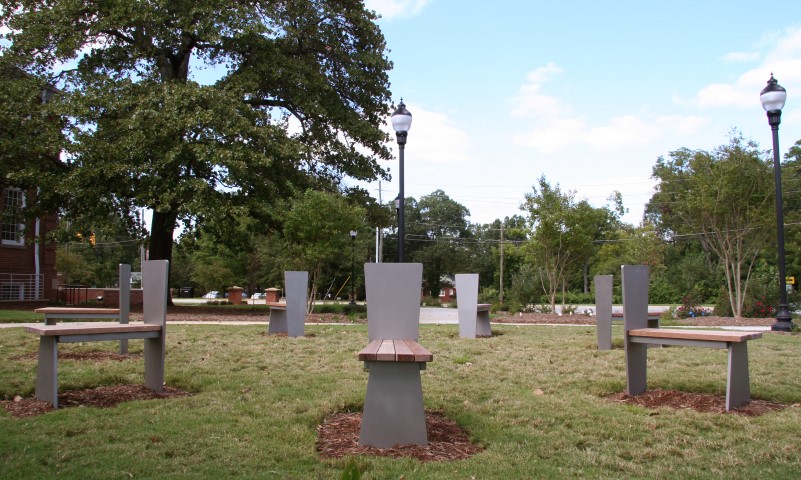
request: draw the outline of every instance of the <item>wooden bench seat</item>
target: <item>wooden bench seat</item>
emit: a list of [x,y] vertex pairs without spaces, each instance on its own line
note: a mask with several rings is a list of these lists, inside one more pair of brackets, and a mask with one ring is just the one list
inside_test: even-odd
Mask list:
[[[661,343],[661,341],[671,341],[676,340],[706,342],[724,343],[733,342],[744,342],[749,340],[761,338],[762,332],[746,332],[703,330],[679,329],[653,328],[644,328],[642,329],[630,329],[627,334],[631,337],[630,341],[642,343]],[[725,349],[725,344],[720,347]]]
[[750,401],[750,386],[747,341],[762,338],[762,332],[752,332],[682,329],[647,328],[648,282],[648,267],[640,265],[624,265],[622,269],[622,277],[624,312],[624,337],[626,360],[627,394],[638,395],[645,392],[647,388],[647,346],[652,345],[669,345],[728,349],[728,360],[726,394],[726,410],[730,410],[746,404]]
[[[168,262],[164,260],[143,262],[143,323],[127,323],[107,322],[72,323],[26,326],[25,331],[39,336],[39,348],[35,395],[37,399],[51,403],[54,408],[58,408],[58,343],[66,343],[139,339],[144,339],[145,386],[159,393],[163,391],[165,342]],[[119,316],[119,309],[68,308],[48,307],[41,313],[68,316],[52,318],[91,318],[86,315],[112,315],[111,311],[116,310]],[[77,317],[72,317],[80,311],[89,311]]]
[[112,308],[92,308],[70,307],[46,307],[35,309],[34,312],[40,314],[44,314],[45,318],[44,325],[56,325],[55,319],[82,319],[105,318],[113,318],[118,319],[120,316],[120,309]]
[[131,338],[147,338],[149,333],[155,332],[156,336],[160,334],[163,326],[155,324],[123,324],[107,322],[100,322],[88,324],[67,324],[36,326],[26,326],[24,331],[42,336],[64,337],[58,341],[62,343],[69,342],[76,342],[85,341],[78,339],[73,341],[73,337],[87,336],[92,335],[103,335],[114,336],[108,340],[113,340]]
[[358,353],[358,359],[362,361],[419,362],[428,362],[433,360],[433,354],[413,340],[405,339],[390,339],[380,340],[372,340],[363,350]]

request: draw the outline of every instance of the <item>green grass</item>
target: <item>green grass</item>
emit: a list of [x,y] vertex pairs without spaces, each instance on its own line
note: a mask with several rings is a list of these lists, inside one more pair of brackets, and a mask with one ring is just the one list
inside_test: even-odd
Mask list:
[[15,323],[38,322],[44,322],[44,315],[35,313],[31,310],[4,310],[0,309],[0,323]]
[[[493,326],[501,334],[489,339],[459,339],[457,326],[421,326],[419,342],[434,353],[434,360],[422,374],[426,409],[441,411],[464,427],[485,450],[468,460],[423,463],[410,459],[356,457],[364,479],[575,478],[799,478],[801,474],[801,407],[791,407],[755,418],[667,409],[652,411],[607,400],[606,395],[625,390],[624,350],[597,351],[595,327]],[[134,401],[111,409],[69,408],[31,418],[15,419],[0,411],[0,478],[266,478],[338,478],[348,460],[321,460],[315,451],[316,426],[330,412],[362,407],[368,377],[355,355],[367,342],[366,326],[309,326],[305,338],[266,336],[262,326],[169,325],[168,332],[166,384],[194,392],[193,396],[161,401]],[[726,378],[726,350],[673,347],[649,350],[649,387],[724,394]],[[790,404],[801,404],[801,377],[796,373],[800,337],[766,334],[763,339],[749,342],[752,397]],[[36,361],[17,357],[37,351],[37,338],[16,328],[0,330],[0,398],[33,395]],[[121,383],[142,383],[142,359],[94,362],[62,360],[59,365],[60,391]],[[60,351],[116,349],[116,342],[61,345]],[[141,341],[131,341],[131,350],[141,350]]]

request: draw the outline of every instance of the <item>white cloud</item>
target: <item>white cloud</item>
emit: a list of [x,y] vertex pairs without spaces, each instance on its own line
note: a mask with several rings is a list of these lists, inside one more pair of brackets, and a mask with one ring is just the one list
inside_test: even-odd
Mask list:
[[383,19],[388,19],[418,15],[429,2],[429,0],[368,0],[364,3],[368,9],[376,11]]
[[562,69],[553,63],[548,64],[527,74],[525,83],[520,87],[516,96],[512,99],[514,106],[509,113],[511,117],[532,119],[533,125],[525,132],[513,136],[513,140],[516,144],[536,150],[541,153],[554,153],[572,145],[582,145],[594,152],[617,152],[639,145],[644,145],[666,136],[687,136],[697,132],[706,122],[705,118],[694,116],[670,116],[648,117],[630,114],[610,118],[604,125],[596,126],[588,125],[584,119],[571,114],[571,107],[557,97],[548,95],[542,92],[544,84],[554,76],[561,73]]
[[758,52],[731,52],[721,57],[721,60],[725,63],[731,63],[750,62],[758,60],[760,56]]
[[565,107],[561,101],[555,97],[542,94],[541,91],[543,84],[550,80],[555,75],[562,73],[562,69],[554,64],[552,61],[545,66],[528,73],[526,76],[526,83],[521,86],[517,95],[513,98],[514,106],[511,111],[511,115],[515,118],[532,117],[545,117],[552,118],[565,113]]
[[758,94],[765,85],[771,73],[775,74],[777,81],[789,91],[801,91],[801,28],[787,29],[783,34],[766,36],[763,45],[768,49],[760,66],[744,72],[733,83],[713,83],[700,89],[693,103],[702,108],[729,106],[748,108],[752,108],[758,100]]
[[[445,113],[429,111],[418,105],[408,104],[407,108],[412,115],[413,121],[408,134],[407,147],[407,154],[413,154],[418,161],[430,163],[443,163],[466,162],[470,161],[472,145],[471,137],[463,130],[456,126],[455,122]],[[395,158],[397,158],[397,144],[394,140],[396,135],[389,124],[384,127],[393,140],[390,145],[394,152]]]
[[588,127],[581,120],[572,118],[550,122],[546,125],[536,126],[526,133],[517,135],[514,138],[515,143],[526,147],[530,147],[542,153],[553,153],[561,149],[567,145],[578,141],[583,137]]

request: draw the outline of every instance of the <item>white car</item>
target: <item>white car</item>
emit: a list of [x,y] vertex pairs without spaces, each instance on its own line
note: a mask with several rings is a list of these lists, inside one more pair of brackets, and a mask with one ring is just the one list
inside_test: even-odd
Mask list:
[[201,298],[208,299],[212,299],[221,298],[221,296],[219,292],[217,291],[210,291]]
[[251,298],[255,300],[259,299],[263,299],[265,298],[265,294],[263,293],[259,293],[257,292],[256,294],[255,292]]

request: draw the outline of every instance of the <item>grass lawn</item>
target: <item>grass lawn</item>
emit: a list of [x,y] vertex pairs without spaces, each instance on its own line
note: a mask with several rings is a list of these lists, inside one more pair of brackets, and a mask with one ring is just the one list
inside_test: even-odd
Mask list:
[[[752,397],[789,404],[787,409],[757,417],[667,409],[651,410],[610,401],[604,396],[625,390],[624,350],[597,351],[595,327],[493,326],[496,336],[490,339],[459,339],[456,325],[420,327],[420,343],[434,353],[434,360],[422,374],[426,409],[440,411],[461,425],[486,450],[466,460],[422,463],[416,460],[361,456],[355,459],[365,479],[610,478],[800,478],[801,474],[801,408],[789,405],[801,403],[801,377],[797,374],[801,337],[769,334],[749,344]],[[166,365],[166,384],[193,392],[193,396],[164,400],[134,401],[110,409],[68,408],[29,418],[12,418],[0,410],[0,478],[29,479],[144,478],[338,478],[348,459],[322,460],[315,451],[316,427],[329,412],[361,409],[368,379],[355,353],[367,344],[366,326],[306,326],[306,338],[266,336],[264,326],[169,325]],[[724,395],[726,378],[726,350],[672,347],[649,350],[649,387]],[[36,352],[37,338],[15,328],[0,330],[0,399],[33,395],[36,360],[17,357]],[[144,381],[141,357],[122,361],[59,361],[60,391]],[[61,345],[60,351],[117,350],[116,342]],[[141,351],[142,340],[130,342],[132,352]],[[615,336],[622,335],[622,327],[615,326]]]

